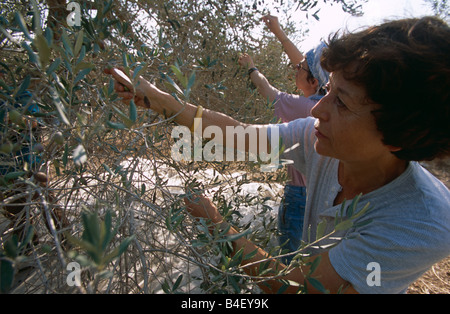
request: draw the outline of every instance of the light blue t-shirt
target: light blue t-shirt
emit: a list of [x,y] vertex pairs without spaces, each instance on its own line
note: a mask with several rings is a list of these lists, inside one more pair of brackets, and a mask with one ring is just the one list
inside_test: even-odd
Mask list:
[[[355,212],[359,212],[369,201],[371,210],[354,221],[354,227],[333,235],[333,238],[321,242],[310,250],[313,255],[328,250],[331,263],[339,275],[361,293],[404,293],[408,287],[435,263],[450,255],[450,192],[441,182],[416,162],[410,162],[405,172],[388,184],[361,197]],[[315,137],[314,132],[314,118],[307,118],[269,127],[269,137],[272,128],[277,128],[287,151],[281,158],[293,160],[296,168],[306,176],[308,195],[306,207],[303,240],[308,243],[316,238],[316,232],[319,222],[327,221],[326,233],[333,231],[336,214],[342,205],[333,206],[334,200],[341,188],[338,181],[338,160],[317,154],[314,148]],[[357,225],[370,219],[370,223]]]

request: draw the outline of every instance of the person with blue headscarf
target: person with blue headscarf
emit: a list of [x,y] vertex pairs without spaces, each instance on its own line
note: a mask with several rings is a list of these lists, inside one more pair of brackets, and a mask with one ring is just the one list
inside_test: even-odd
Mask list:
[[[280,26],[277,17],[269,15],[262,18],[271,32],[274,33],[283,46],[296,72],[295,78],[296,86],[302,95],[289,94],[278,90],[269,83],[265,76],[258,71],[251,57],[247,54],[242,54],[239,59],[240,65],[248,68],[250,78],[262,96],[267,99],[270,103],[274,103],[274,115],[284,123],[309,116],[311,110],[326,93],[326,86],[328,82],[329,73],[320,66],[321,55],[326,46],[325,42],[321,42],[316,46],[303,55],[289,39]],[[288,164],[287,169],[289,180],[284,189],[284,195],[278,211],[278,227],[280,234],[279,243],[290,252],[294,252],[299,248],[302,238],[306,200],[306,178],[292,166]],[[289,261],[292,255],[284,260]]]

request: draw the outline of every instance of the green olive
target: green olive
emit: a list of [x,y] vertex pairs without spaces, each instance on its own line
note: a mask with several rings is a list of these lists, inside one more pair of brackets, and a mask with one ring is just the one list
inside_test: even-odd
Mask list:
[[12,152],[13,148],[13,144],[10,142],[5,142],[7,143],[3,143],[0,147],[0,152],[2,152],[6,154],[8,154]]
[[64,137],[62,133],[62,132],[57,131],[59,132],[56,132],[53,137],[54,142],[59,145],[63,145],[64,143]]
[[22,115],[19,111],[15,110],[11,110],[9,113],[9,118],[11,121],[12,122],[20,126],[23,126],[24,124],[24,123]]

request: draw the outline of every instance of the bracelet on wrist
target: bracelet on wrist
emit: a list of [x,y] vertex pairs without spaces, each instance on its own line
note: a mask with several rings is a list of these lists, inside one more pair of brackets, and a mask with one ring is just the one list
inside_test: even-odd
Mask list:
[[258,71],[259,70],[255,67],[253,67],[248,70],[248,75],[251,75],[254,71]]
[[196,115],[195,115],[193,123],[191,127],[191,132],[194,133],[198,127],[199,125],[199,121],[196,119],[200,118],[201,119],[203,112],[203,108],[202,106],[198,106],[197,108]]

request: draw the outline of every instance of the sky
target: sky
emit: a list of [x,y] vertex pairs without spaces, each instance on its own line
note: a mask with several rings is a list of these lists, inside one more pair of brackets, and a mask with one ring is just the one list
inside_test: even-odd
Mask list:
[[433,15],[430,4],[423,0],[369,0],[363,7],[364,16],[360,17],[353,17],[343,11],[340,5],[331,6],[322,4],[320,12],[317,14],[321,20],[317,21],[312,17],[306,18],[305,13],[301,12],[296,13],[299,20],[307,21],[310,30],[307,38],[301,44],[303,50],[311,48],[322,38],[327,38],[329,34],[341,29],[347,29],[351,31],[360,28],[381,23],[387,19],[396,19],[410,17],[419,17],[427,15]]

